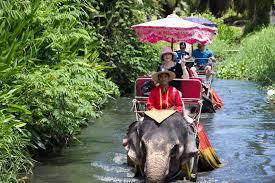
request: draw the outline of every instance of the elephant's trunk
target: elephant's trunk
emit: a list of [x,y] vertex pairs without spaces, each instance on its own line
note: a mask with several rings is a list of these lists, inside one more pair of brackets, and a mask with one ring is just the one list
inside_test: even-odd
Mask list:
[[163,155],[163,153],[152,153],[147,156],[145,166],[145,176],[146,182],[153,183],[165,182],[165,178],[168,172],[168,158]]

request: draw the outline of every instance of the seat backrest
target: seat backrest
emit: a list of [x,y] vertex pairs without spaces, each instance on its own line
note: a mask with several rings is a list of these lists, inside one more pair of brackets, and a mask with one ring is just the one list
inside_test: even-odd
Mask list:
[[194,79],[199,80],[201,82],[204,80],[201,78],[191,78]]
[[155,85],[154,82],[151,78],[150,76],[141,76],[143,77],[138,77],[135,84],[135,97],[144,97],[143,93],[142,92],[142,87],[143,87],[145,82],[147,81],[151,81],[150,82],[149,84],[152,89]]
[[201,95],[202,87],[201,81],[197,79],[182,79],[180,80],[181,84],[181,88],[182,98],[185,99],[201,99]]

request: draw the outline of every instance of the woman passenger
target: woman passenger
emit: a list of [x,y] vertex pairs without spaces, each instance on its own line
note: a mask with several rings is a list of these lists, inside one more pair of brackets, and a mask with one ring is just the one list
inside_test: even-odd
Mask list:
[[[167,47],[163,49],[160,55],[161,61],[162,59],[162,64],[158,66],[157,72],[163,69],[174,72],[176,77],[176,78],[183,79],[189,79],[189,75],[184,62],[179,63],[175,61],[176,57],[176,53],[173,52],[170,47]],[[176,81],[171,81],[170,84],[175,87],[179,90],[180,90],[180,82]]]

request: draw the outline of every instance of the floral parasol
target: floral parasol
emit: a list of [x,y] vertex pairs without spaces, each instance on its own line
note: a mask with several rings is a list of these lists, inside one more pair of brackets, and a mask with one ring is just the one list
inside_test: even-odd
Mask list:
[[217,31],[217,27],[211,27],[205,26],[200,24],[185,20],[173,14],[174,15],[170,15],[166,18],[161,19],[148,22],[131,26],[136,32],[141,41],[142,42],[146,42],[155,43],[159,41],[164,41],[173,43],[180,42],[186,42],[190,44],[200,43],[201,44],[207,44],[212,42],[213,35]]

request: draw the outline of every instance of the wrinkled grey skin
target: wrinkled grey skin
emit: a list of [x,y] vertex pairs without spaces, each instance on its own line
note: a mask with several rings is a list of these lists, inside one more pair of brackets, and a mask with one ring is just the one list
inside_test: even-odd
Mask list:
[[136,173],[145,177],[146,182],[165,182],[179,172],[180,163],[181,164],[188,160],[192,173],[196,174],[197,168],[198,151],[196,147],[196,142],[193,131],[188,126],[179,113],[175,113],[160,124],[154,122],[151,118],[147,117],[141,122],[135,122],[130,125],[127,133],[123,141],[128,157],[128,163],[136,168]]

